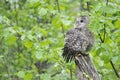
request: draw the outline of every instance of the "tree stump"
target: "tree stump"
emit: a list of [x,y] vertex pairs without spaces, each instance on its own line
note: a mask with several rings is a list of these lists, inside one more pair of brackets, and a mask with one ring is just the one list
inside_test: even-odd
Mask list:
[[77,70],[77,74],[78,80],[101,80],[99,75],[91,59],[89,55],[83,56],[84,55],[80,55],[79,58],[77,55],[76,59],[75,63],[76,63]]

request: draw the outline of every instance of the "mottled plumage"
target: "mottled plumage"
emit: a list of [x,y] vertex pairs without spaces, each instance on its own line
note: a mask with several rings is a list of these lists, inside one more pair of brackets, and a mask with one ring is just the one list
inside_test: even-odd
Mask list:
[[91,33],[87,27],[88,23],[89,25],[89,18],[85,16],[81,16],[77,18],[75,24],[74,23],[74,28],[71,29],[66,33],[65,38],[65,42],[63,50],[63,54],[62,55],[66,62],[69,62],[79,54],[84,55],[86,55],[86,52],[90,50],[92,47],[94,43],[94,36],[92,32]]

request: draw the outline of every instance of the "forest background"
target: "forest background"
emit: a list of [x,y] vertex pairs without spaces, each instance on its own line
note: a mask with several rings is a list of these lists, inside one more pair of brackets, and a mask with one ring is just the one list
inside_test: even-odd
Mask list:
[[86,15],[90,16],[90,22],[89,29],[94,33],[95,37],[95,44],[93,48],[90,52],[90,55],[102,79],[103,80],[118,80],[120,77],[120,0],[0,0],[0,80],[77,80],[76,73],[76,68],[74,62],[70,63],[66,63],[63,59],[61,55],[62,55],[62,49],[64,45],[64,35],[66,31],[73,27],[74,22],[75,18],[81,15]]

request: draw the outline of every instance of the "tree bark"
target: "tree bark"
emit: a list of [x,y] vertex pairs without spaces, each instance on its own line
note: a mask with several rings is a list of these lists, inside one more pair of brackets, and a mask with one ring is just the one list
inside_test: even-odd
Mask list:
[[79,55],[81,56],[77,56],[75,61],[77,69],[77,74],[78,80],[101,80],[99,75],[91,59],[89,55],[83,56],[85,55]]

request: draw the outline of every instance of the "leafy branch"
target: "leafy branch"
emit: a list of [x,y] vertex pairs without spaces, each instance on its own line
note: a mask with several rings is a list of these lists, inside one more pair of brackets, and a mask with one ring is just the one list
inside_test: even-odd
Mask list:
[[120,76],[117,71],[111,59],[110,62],[110,63],[117,77],[120,78]]
[[90,9],[90,5],[88,1],[87,3],[87,10],[89,13]]
[[[104,43],[106,36],[106,24],[104,23],[103,27],[104,33],[103,34],[103,38],[102,38],[100,33],[98,31],[99,40],[100,38],[101,43]],[[110,63],[117,77],[120,78],[120,76],[117,71],[111,59],[110,62]],[[109,0],[106,0],[106,6],[108,6],[108,4]],[[106,13],[104,13],[104,17],[106,17]]]
[[[103,33],[103,38],[102,38],[100,33],[98,33],[99,38],[102,44],[103,43],[105,42],[106,34],[106,24],[104,22],[103,28],[104,32]],[[106,6],[108,6],[108,4],[109,0],[106,0]],[[106,13],[104,13],[103,16],[106,17]]]
[[[56,0],[58,11],[60,14],[61,12],[59,2],[60,1]],[[62,31],[64,38],[65,36],[64,27],[62,23],[61,25]]]

